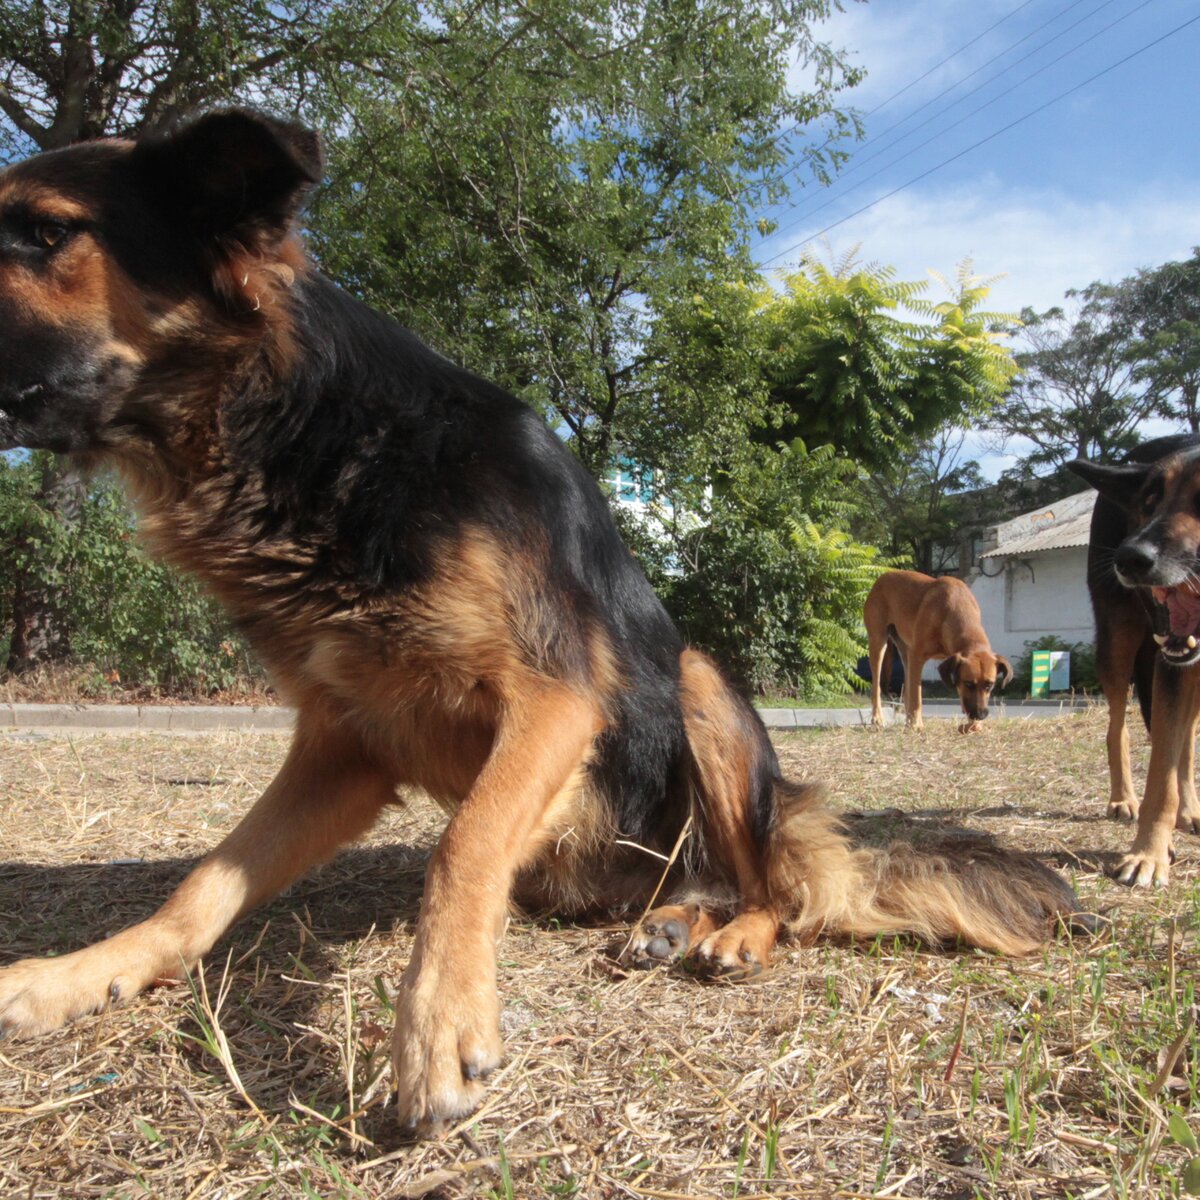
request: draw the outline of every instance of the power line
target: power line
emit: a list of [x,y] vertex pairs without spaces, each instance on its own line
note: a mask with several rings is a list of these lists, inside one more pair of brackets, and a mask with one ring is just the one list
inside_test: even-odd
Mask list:
[[[1157,0],[1142,0],[1142,2],[1008,87],[898,157],[886,163],[871,174],[815,207],[805,207],[794,215],[795,219],[789,222],[789,228],[838,202],[900,162],[941,138],[979,113],[990,107],[1118,25]],[[839,183],[859,167],[898,145],[942,114],[935,114],[900,138],[857,163],[838,178]],[[955,106],[996,80],[1005,72],[1001,72],[956,101]],[[1030,55],[1011,65],[1017,66]],[[776,230],[771,236],[775,236],[780,230]],[[1051,43],[1047,42],[1040,49]]]
[[[1103,9],[1115,2],[1115,0],[1103,0],[1100,4],[1063,30],[1040,43],[1016,60],[950,103],[947,108],[934,113],[916,126],[889,143],[864,156],[862,151],[890,133],[966,81],[1006,54],[1019,43],[1015,43],[984,63],[975,71],[964,77],[895,124],[866,140],[852,156],[851,166],[840,172],[830,187],[835,189],[865,164],[876,159],[882,154],[899,145],[920,130],[946,113],[1040,52],[1068,33],[1077,28]],[[810,214],[827,206],[828,202],[813,209],[803,203],[799,206],[803,212]],[[1067,9],[1062,10],[1053,20],[1061,16],[1083,0],[1076,0],[1076,4],[1069,5]],[[843,190],[840,195],[844,196],[867,180],[853,187]],[[1033,32],[1037,32],[1046,27],[1047,22]],[[1010,89],[1000,95],[1005,95],[1014,89]],[[1105,32],[1111,24],[1099,32]],[[947,132],[953,125],[942,131]],[[1147,4],[1154,0],[1146,0]],[[1034,77],[1029,75],[1026,79]]]
[[[929,74],[943,66],[972,45],[1007,21],[1029,5],[1035,0],[1025,0],[1021,4],[969,41],[961,46],[951,54],[947,56],[928,70],[908,83],[863,115],[869,117],[906,92],[918,83],[924,80]],[[799,129],[804,122],[798,121],[771,137],[771,143],[777,143]],[[1062,12],[1068,11],[1084,0],[1075,0],[1071,3]],[[985,66],[1008,51],[1006,49],[983,65]],[[793,172],[792,171],[784,172],[784,176]],[[828,138],[825,145],[829,144]],[[1042,25],[1038,29],[1046,27]],[[1008,49],[1014,48],[1011,45]],[[1061,12],[1057,15],[1062,16]]]
[[1028,6],[1034,0],[1023,0],[1025,1],[963,45],[868,111],[865,116],[871,116],[905,93],[963,52]]
[[[866,205],[830,224],[813,235],[807,241],[815,240],[872,208],[1028,120],[1055,104],[1108,74],[1190,26],[1200,21],[1198,14],[1128,54],[1077,84],[1060,93],[1004,126],[900,185]],[[760,267],[764,267],[789,252],[789,248],[761,261]]]

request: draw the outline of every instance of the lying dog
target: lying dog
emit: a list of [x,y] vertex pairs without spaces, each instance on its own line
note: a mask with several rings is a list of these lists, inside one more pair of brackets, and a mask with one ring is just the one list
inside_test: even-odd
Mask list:
[[967,585],[954,577],[934,578],[916,571],[894,570],[882,574],[872,587],[864,607],[872,681],[872,723],[882,724],[881,686],[889,643],[894,646],[904,666],[903,701],[909,726],[922,728],[921,677],[926,661],[940,658],[939,674],[946,685],[957,690],[964,713],[972,724],[987,719],[990,694],[1004,686],[1013,673],[1008,659],[993,652],[983,626],[978,603]]
[[0,971],[0,1023],[6,1031],[33,1035],[125,999],[198,961],[235,919],[367,829],[403,785],[424,789],[450,817],[429,865],[415,947],[397,994],[393,1056],[399,1118],[421,1128],[471,1112],[501,1055],[495,947],[511,896],[541,912],[640,914],[662,881],[664,860],[682,843],[657,907],[631,937],[629,960],[645,965],[687,956],[705,973],[741,975],[766,965],[782,924],[804,935],[911,930],[1015,954],[1035,949],[1076,898],[1058,876],[1027,858],[984,849],[947,858],[853,849],[813,788],[784,781],[762,722],[704,655],[686,649],[618,534],[593,479],[535,413],[500,389],[461,370],[318,275],[294,232],[300,204],[323,170],[312,132],[243,111],[210,114],[159,140],[99,142],[41,155],[0,173],[0,446],[44,447],[120,471],[139,504],[144,534],[165,558],[198,575],[221,598],[297,713],[294,740],[280,773],[236,829],[202,861],[155,915],[101,943],[58,958],[20,961]]
[[[1200,833],[1200,806],[1194,782],[1195,725],[1200,711],[1200,520],[1200,436],[1182,435],[1152,440],[1134,450],[1125,466],[1112,467],[1079,460],[1068,466],[1100,492],[1093,512],[1088,555],[1088,583],[1095,615],[1097,669],[1109,709],[1107,744],[1110,779],[1109,817],[1138,820],[1134,845],[1117,867],[1117,878],[1131,885],[1165,884],[1168,880],[1173,828]],[[1151,756],[1143,803],[1139,804],[1133,789],[1126,722],[1129,683],[1135,683],[1140,707],[1151,737]]]

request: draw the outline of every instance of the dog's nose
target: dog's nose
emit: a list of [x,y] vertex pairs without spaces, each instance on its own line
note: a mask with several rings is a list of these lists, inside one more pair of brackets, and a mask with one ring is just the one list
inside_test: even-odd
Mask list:
[[1155,563],[1154,552],[1143,543],[1128,541],[1119,545],[1114,558],[1115,565],[1119,573],[1131,579],[1139,579],[1146,574]]

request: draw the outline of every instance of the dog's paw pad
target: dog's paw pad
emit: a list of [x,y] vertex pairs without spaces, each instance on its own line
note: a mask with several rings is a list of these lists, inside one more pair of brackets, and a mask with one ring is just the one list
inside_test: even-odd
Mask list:
[[649,969],[679,960],[688,950],[691,939],[691,926],[684,912],[671,907],[667,910],[654,910],[635,931],[622,957],[623,964],[636,969]]

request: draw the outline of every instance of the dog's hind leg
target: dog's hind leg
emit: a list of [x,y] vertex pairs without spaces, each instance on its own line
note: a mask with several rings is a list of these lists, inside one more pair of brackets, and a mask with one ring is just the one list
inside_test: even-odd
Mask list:
[[410,1128],[429,1128],[467,1114],[478,1104],[484,1077],[499,1064],[502,1050],[496,982],[496,945],[517,871],[532,859],[553,824],[573,809],[582,791],[590,749],[604,722],[596,706],[565,686],[539,678],[516,681],[503,698],[502,714],[490,755],[444,831],[429,865],[415,945],[397,995],[393,1052],[399,1121]]
[[133,996],[158,979],[181,978],[241,914],[280,891],[311,866],[330,857],[339,846],[366,831],[384,805],[395,799],[393,776],[370,763],[356,739],[301,712],[290,752],[278,776],[230,835],[198,865],[160,909],[148,919],[90,947],[55,958],[22,960],[0,971],[0,1031],[24,1035],[40,1033]]
[[702,849],[704,874],[715,882],[737,890],[731,917],[723,924],[715,919],[713,909],[728,904],[668,904],[651,912],[635,933],[626,957],[642,966],[649,960],[676,958],[685,953],[705,974],[744,975],[758,972],[768,963],[781,921],[768,896],[762,849],[773,814],[774,755],[762,726],[752,708],[729,685],[712,662],[690,649],[682,654],[680,692],[685,728],[692,758],[690,787],[695,834]]
[[884,687],[884,665],[888,658],[888,634],[886,624],[886,613],[875,612],[875,604],[869,601],[863,614],[868,636],[868,659],[871,677],[871,689],[872,725],[883,725],[882,698]]
[[1200,833],[1200,805],[1195,784],[1195,724],[1191,733],[1184,741],[1177,773],[1177,783],[1180,799],[1179,811],[1176,820],[1176,828],[1185,832]]
[[[1135,679],[1135,670],[1147,644],[1153,650],[1144,618],[1134,600],[1120,597],[1110,610],[1097,607],[1097,671],[1108,706],[1109,716],[1106,740],[1110,782],[1110,795],[1107,812],[1110,819],[1131,820],[1138,818],[1139,801],[1133,785],[1127,725],[1127,714],[1130,684]],[[1145,710],[1149,710],[1149,688],[1145,686],[1139,674],[1139,695]]]

